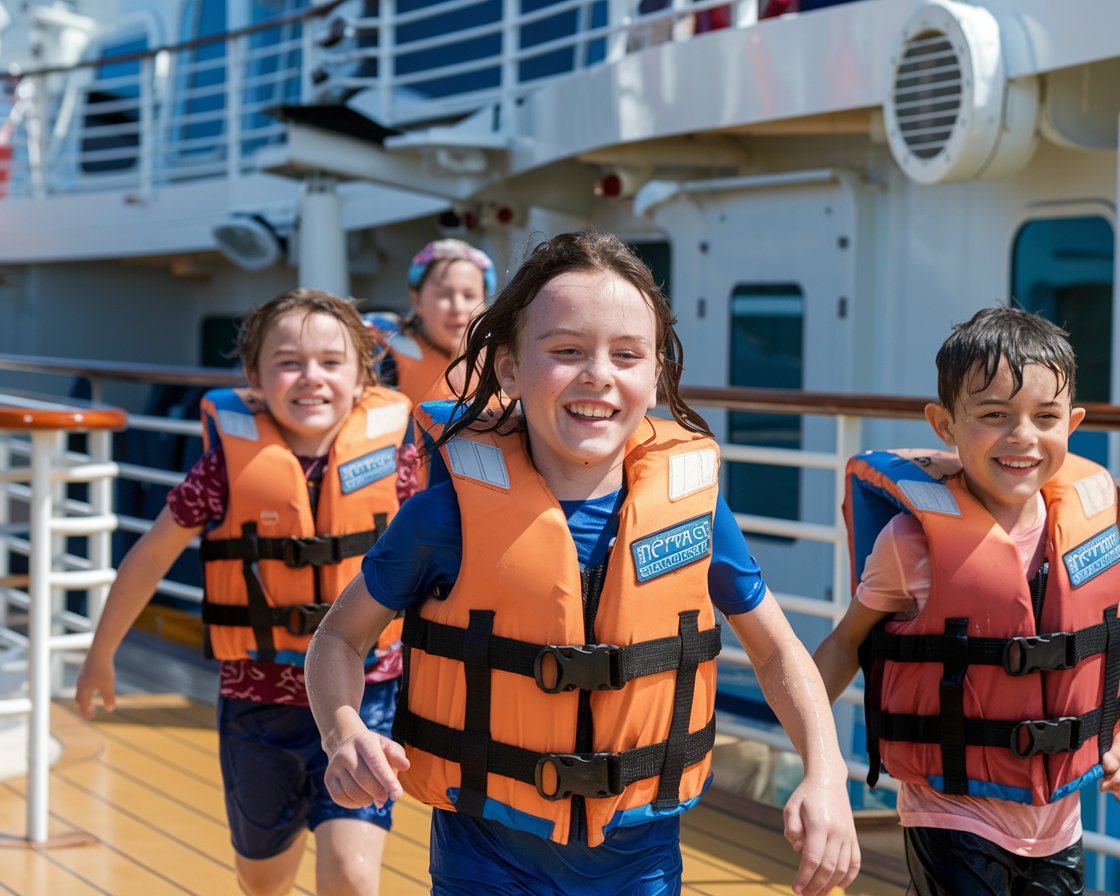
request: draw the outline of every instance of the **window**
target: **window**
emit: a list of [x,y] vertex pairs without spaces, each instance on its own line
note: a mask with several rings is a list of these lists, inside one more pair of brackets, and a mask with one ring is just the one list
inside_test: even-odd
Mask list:
[[[1012,298],[1027,310],[1040,314],[1068,330],[1078,363],[1076,398],[1081,401],[1110,402],[1110,391],[1114,235],[1111,223],[1099,215],[1032,220],[1024,224],[1015,237],[1012,252],[1011,290]],[[1107,442],[1105,432],[1075,432],[1070,441],[1071,450],[1107,464]]]
[[[729,384],[735,386],[800,389],[803,384],[803,293],[796,284],[742,284],[733,289],[730,305],[730,365]],[[800,507],[800,472],[797,468],[734,462],[728,464],[728,503],[736,512],[798,520]],[[801,448],[801,420],[797,415],[732,412],[729,416],[729,442],[738,444],[793,449]]]
[[80,169],[85,173],[104,173],[132,169],[137,163],[140,139],[140,93],[141,59],[136,57],[114,61],[114,58],[142,52],[148,48],[147,36],[139,35],[125,38],[103,45],[98,57],[107,60],[96,67],[94,81],[87,90],[80,149]]

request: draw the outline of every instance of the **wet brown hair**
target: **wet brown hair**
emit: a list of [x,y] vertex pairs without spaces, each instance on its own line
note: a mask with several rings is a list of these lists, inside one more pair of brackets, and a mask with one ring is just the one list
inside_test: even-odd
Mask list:
[[645,263],[614,235],[589,231],[564,233],[537,244],[491,306],[474,319],[468,327],[465,353],[457,360],[467,372],[465,388],[451,416],[452,420],[435,443],[437,448],[464,428],[498,429],[513,415],[514,403],[504,407],[502,412],[486,423],[477,423],[501,388],[494,365],[502,348],[516,354],[519,333],[523,326],[526,309],[548,282],[565,273],[602,271],[624,280],[643,295],[654,314],[656,333],[656,350],[659,367],[656,399],[668,407],[676,421],[689,430],[710,435],[706,421],[683,401],[678,392],[683,366],[683,347],[673,328],[676,321],[666,298]]
[[1076,359],[1066,331],[1039,315],[1008,306],[997,306],[982,309],[966,322],[956,325],[937,353],[938,387],[938,400],[952,415],[974,369],[980,369],[984,378],[980,390],[987,388],[997,374],[1001,358],[1006,358],[1014,381],[1013,395],[1022,388],[1024,367],[1035,364],[1048,368],[1055,374],[1059,392],[1066,388],[1071,406],[1074,398],[1076,375]]
[[376,356],[382,353],[381,345],[376,335],[363,321],[353,302],[324,291],[305,286],[280,293],[263,304],[252,309],[241,322],[237,338],[235,354],[247,372],[257,370],[260,354],[266,335],[275,322],[287,314],[298,313],[305,317],[314,313],[324,314],[338,321],[356,351],[360,382],[366,385],[378,385],[374,365]]

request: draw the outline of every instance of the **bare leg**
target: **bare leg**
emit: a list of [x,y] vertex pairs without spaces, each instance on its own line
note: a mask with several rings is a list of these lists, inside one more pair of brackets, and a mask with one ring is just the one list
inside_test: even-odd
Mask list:
[[240,855],[235,855],[235,863],[239,885],[242,891],[249,896],[280,896],[289,892],[295,879],[303,854],[307,831],[303,831],[284,852],[263,860],[250,859]]
[[337,818],[319,824],[315,830],[317,859],[316,864],[316,877],[317,893],[328,896],[378,896],[382,858],[388,832],[381,827],[359,819]]

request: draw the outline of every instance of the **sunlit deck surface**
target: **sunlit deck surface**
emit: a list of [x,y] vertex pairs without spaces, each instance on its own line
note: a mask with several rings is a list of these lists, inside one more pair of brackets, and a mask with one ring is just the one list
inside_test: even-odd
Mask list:
[[[78,717],[71,702],[55,701],[51,731],[63,749],[50,775],[50,841],[45,848],[29,848],[23,839],[26,831],[25,779],[16,777],[0,783],[0,893],[46,896],[190,894],[238,894],[225,821],[212,699],[159,687],[160,653],[133,646],[120,660],[121,688],[135,691],[121,696],[116,714],[101,714],[91,724]],[[751,821],[739,809],[744,801],[714,792],[683,821],[684,893],[693,896],[788,894],[796,858],[773,823],[777,810],[755,810]],[[382,874],[382,896],[420,896],[428,892],[429,809],[407,798],[398,806]],[[888,819],[871,823],[866,832],[867,869],[846,892],[874,896],[903,893],[905,875],[895,845],[901,839],[897,827]],[[313,841],[300,868],[295,893],[314,893]],[[138,680],[154,692],[141,692]]]

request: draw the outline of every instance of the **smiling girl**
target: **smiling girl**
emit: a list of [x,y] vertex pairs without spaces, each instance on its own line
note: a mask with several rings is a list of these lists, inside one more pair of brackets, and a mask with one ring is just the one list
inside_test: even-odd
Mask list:
[[[206,652],[221,661],[218,711],[221,763],[238,880],[244,893],[287,893],[303,856],[307,828],[315,831],[317,892],[334,894],[377,893],[382,849],[391,821],[390,806],[345,809],[332,801],[322,785],[327,758],[320,748],[303,681],[303,658],[311,633],[397,509],[397,450],[408,420],[409,402],[399,393],[376,386],[370,358],[374,338],[350,303],[317,290],[299,289],[279,295],[250,313],[242,325],[237,346],[250,388],[209,392],[203,402],[205,454],[167,498],[167,505],[151,527],[122,560],[77,683],[76,699],[83,716],[91,717],[96,693],[109,711],[115,708],[114,653],[172,564],[193,538],[201,533],[205,578]],[[388,733],[400,675],[399,628],[393,628],[360,660],[358,715],[362,724]]]
[[[308,658],[309,695],[330,761],[325,780],[340,806],[380,805],[403,790],[434,807],[431,840],[433,894],[676,894],[681,889],[680,814],[694,806],[710,781],[719,608],[748,652],[768,699],[806,762],[806,776],[785,807],[786,835],[801,856],[794,891],[814,895],[851,882],[859,868],[859,850],[846,794],[846,774],[820,678],[767,588],[717,487],[718,449],[703,420],[678,397],[682,352],[667,302],[643,263],[612,235],[574,232],[543,242],[469,331],[463,365],[471,373],[463,401],[424,405],[445,478],[411,498],[315,634]],[[393,740],[368,731],[359,718],[361,659],[386,623],[403,608],[409,654]],[[673,421],[648,415],[659,401],[669,406]]]

